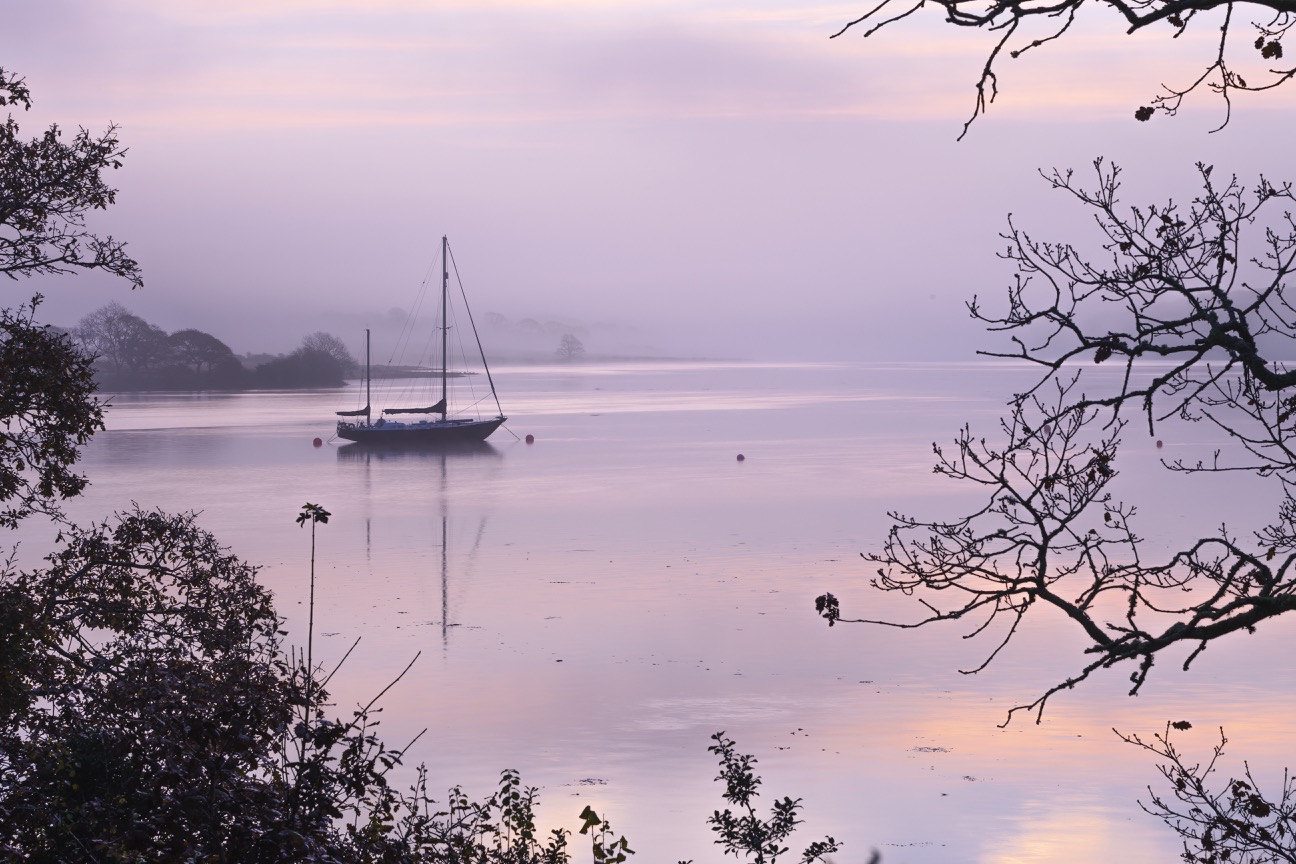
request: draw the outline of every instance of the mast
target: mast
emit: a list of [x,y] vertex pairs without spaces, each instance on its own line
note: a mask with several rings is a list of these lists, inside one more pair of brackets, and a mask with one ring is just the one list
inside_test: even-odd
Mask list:
[[366,364],[365,368],[366,398],[366,407],[365,412],[366,422],[366,426],[371,425],[371,381],[370,358],[370,330],[366,327]]
[[447,252],[448,244],[447,237],[443,234],[442,243],[442,262],[443,278],[441,304],[442,331],[441,360],[441,411],[442,423],[447,419],[448,404],[446,400],[447,395],[448,318],[448,259]]

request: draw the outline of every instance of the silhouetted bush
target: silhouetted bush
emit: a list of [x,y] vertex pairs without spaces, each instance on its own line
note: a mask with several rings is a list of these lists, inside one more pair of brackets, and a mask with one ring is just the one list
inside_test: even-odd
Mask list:
[[345,381],[345,368],[343,363],[327,351],[302,347],[283,357],[277,358],[257,367],[254,374],[254,386],[268,388],[300,388],[341,386]]

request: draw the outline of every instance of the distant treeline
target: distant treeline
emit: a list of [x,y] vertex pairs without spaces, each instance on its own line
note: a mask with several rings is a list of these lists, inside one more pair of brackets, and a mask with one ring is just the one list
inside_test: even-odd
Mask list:
[[339,338],[321,331],[306,336],[298,348],[286,355],[239,358],[226,344],[211,334],[192,328],[169,333],[130,312],[118,302],[112,302],[82,318],[69,332],[83,353],[95,359],[95,373],[101,387],[108,390],[220,390],[305,388],[341,386],[357,365]]

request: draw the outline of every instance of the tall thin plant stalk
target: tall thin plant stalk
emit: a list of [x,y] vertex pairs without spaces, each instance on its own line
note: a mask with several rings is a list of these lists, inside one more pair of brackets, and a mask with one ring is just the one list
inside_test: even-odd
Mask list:
[[331,514],[321,506],[307,502],[296,520],[300,527],[310,522],[311,534],[310,577],[307,645],[306,650],[306,715],[309,719],[313,690],[313,622],[315,602],[316,525],[320,523],[327,524]]

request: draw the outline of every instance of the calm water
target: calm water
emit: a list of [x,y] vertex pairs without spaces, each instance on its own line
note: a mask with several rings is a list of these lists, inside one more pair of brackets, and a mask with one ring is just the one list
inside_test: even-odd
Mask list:
[[[1198,725],[1182,742],[1205,755],[1215,726],[1227,726],[1234,754],[1261,768],[1294,760],[1289,626],[1212,648],[1188,676],[1168,662],[1137,700],[1123,696],[1124,669],[1055,701],[1043,724],[997,728],[1006,710],[1079,665],[1079,640],[1056,620],[1042,620],[992,669],[974,678],[957,674],[982,658],[957,630],[913,632],[821,624],[812,599],[827,589],[841,597],[847,614],[914,616],[902,599],[871,595],[860,551],[878,548],[889,508],[931,516],[957,514],[964,492],[931,474],[931,441],[947,441],[965,420],[989,434],[1004,397],[1022,384],[1020,369],[982,365],[847,365],[666,364],[502,369],[496,378],[510,422],[480,454],[366,453],[327,442],[333,410],[352,407],[354,393],[120,396],[84,461],[93,486],[72,512],[87,519],[130,504],[200,510],[202,524],[262,569],[298,642],[303,637],[309,535],[293,523],[302,502],[320,503],[335,515],[320,531],[316,656],[330,666],[358,636],[362,643],[334,682],[341,710],[370,698],[421,651],[413,670],[385,699],[385,737],[399,743],[428,728],[410,755],[429,764],[434,784],[486,795],[505,766],[540,788],[544,820],[574,829],[585,803],[606,814],[646,862],[719,861],[704,818],[721,804],[708,737],[722,729],[759,758],[766,796],[803,797],[806,821],[794,850],[828,832],[847,843],[839,862],[863,861],[875,846],[888,862],[1064,862],[1177,860],[1177,842],[1133,802],[1158,780],[1152,761],[1115,740],[1111,727],[1148,734],[1179,718]],[[1128,487],[1141,495],[1153,544],[1221,519],[1185,508],[1172,478],[1161,478],[1152,441],[1130,434],[1120,467]],[[1247,494],[1229,512],[1241,514],[1259,499]],[[30,530],[26,551],[40,549],[40,532]]]

